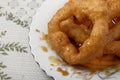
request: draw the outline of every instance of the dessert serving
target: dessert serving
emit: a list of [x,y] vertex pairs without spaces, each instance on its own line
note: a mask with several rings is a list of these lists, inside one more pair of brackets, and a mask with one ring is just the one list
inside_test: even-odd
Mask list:
[[50,21],[48,25],[48,42],[52,48],[52,49],[56,51],[56,52],[64,61],[70,65],[77,66],[82,66],[86,68],[93,69],[98,69],[102,70],[106,68],[115,66],[119,64],[120,64],[120,18],[120,0],[69,0],[64,6],[64,7],[57,11],[57,12]]

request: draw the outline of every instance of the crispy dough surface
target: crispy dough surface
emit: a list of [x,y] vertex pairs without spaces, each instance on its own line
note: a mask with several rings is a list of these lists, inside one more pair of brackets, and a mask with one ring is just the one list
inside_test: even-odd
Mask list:
[[[106,68],[106,67],[119,64],[120,60],[115,57],[113,57],[114,55],[119,56],[120,56],[120,49],[119,45],[120,43],[118,40],[120,37],[120,22],[114,25],[113,24],[114,28],[110,29],[109,23],[111,23],[113,19],[120,16],[120,14],[118,14],[120,11],[119,7],[120,3],[120,0],[68,0],[70,1],[66,3],[64,7],[59,10],[58,11],[53,17],[49,23],[48,26],[48,39],[49,43],[54,50],[69,64],[72,65],[83,65],[86,67],[91,67],[101,69]],[[101,68],[98,64],[100,59],[105,58],[101,64]],[[116,63],[115,63],[111,60],[116,60]],[[106,54],[109,56],[104,56],[102,55]],[[110,57],[111,53],[113,56]],[[106,60],[108,57],[110,59]]]

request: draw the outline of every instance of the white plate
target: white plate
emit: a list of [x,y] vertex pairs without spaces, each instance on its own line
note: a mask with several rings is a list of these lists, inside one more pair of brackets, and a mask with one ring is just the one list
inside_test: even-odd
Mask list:
[[[61,63],[62,59],[52,50],[49,47],[45,40],[43,40],[39,39],[43,36],[43,33],[46,34],[48,33],[48,23],[52,17],[57,11],[59,9],[64,6],[64,4],[69,0],[46,0],[38,10],[38,11],[34,17],[33,16],[33,21],[30,28],[30,32],[29,36],[30,38],[30,42],[31,50],[35,57],[35,60],[39,63],[41,68],[50,76],[51,76],[56,80],[101,80],[105,79],[110,80],[119,80],[120,78],[119,76],[120,74],[119,72],[116,72],[116,73],[109,76],[107,75],[110,73],[115,71],[116,69],[101,71],[103,72],[96,71],[93,75],[90,71],[79,69],[74,68],[70,66],[69,66],[63,62],[64,63]],[[60,72],[59,73],[58,68],[63,70],[65,74],[62,74],[62,72]],[[52,56],[52,60],[54,58],[60,59],[57,62],[53,60],[52,61],[51,58]],[[46,47],[45,50],[42,49],[44,47]],[[48,51],[44,51],[47,49],[46,48],[49,50]],[[41,48],[41,45],[43,47]]]

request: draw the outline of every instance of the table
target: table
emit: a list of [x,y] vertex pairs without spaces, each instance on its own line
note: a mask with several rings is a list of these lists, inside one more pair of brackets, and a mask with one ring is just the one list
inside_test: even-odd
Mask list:
[[53,80],[53,79],[47,76],[44,71],[41,70],[40,66],[36,63],[32,54],[30,51],[29,40],[28,33],[29,35],[29,27],[32,21],[32,18],[35,14],[37,10],[41,5],[44,0],[0,0],[0,80]]

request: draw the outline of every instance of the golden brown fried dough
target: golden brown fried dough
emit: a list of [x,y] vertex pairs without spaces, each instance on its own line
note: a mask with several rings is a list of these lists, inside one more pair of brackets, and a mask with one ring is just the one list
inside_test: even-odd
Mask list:
[[[120,51],[118,47],[118,42],[120,45],[120,42],[118,41],[116,42],[114,41],[120,38],[119,31],[120,26],[117,25],[114,29],[114,26],[110,31],[110,27],[109,24],[115,17],[119,17],[120,15],[117,13],[120,12],[120,9],[117,9],[120,4],[120,1],[118,0],[69,0],[65,5],[65,6],[58,11],[53,17],[49,23],[48,26],[48,39],[49,43],[54,50],[68,63],[71,65],[82,65],[95,68],[101,68],[102,69],[109,66],[115,65],[119,63],[119,60],[112,57],[110,58],[111,60],[105,60],[102,58],[104,58],[103,54],[109,54],[108,56],[111,54],[117,55],[117,57],[119,53],[120,55]],[[75,47],[76,43],[81,44],[83,44],[81,46],[77,47],[76,46]],[[102,59],[100,67],[97,67],[100,65],[98,64],[101,59]],[[71,41],[71,39],[75,41],[75,44],[74,45]],[[112,63],[114,62],[112,60],[114,60],[116,60],[116,62],[117,63]],[[94,65],[92,66],[91,67],[91,62]],[[98,61],[99,62],[94,62],[94,61]],[[113,11],[113,13],[110,12]],[[112,44],[112,48],[111,46]]]
[[[71,19],[69,19],[61,23],[62,25],[61,24],[62,28],[62,32],[63,30],[68,36],[69,37],[75,40],[75,42],[79,43],[78,44],[82,43],[88,38],[90,33],[89,34],[90,31],[85,29],[86,28],[88,28],[84,25],[78,25],[72,22],[74,21]],[[104,51],[103,53],[106,54],[114,54],[118,56],[120,56],[120,46],[119,48],[120,44],[120,41],[116,41],[114,40],[119,40],[120,38],[120,22],[118,22],[118,24],[117,22],[111,30],[110,28],[110,32],[108,37],[109,43],[105,46]],[[84,27],[84,30],[83,28]]]
[[[104,14],[107,12],[105,7],[107,6],[103,7],[103,3],[105,3],[105,1],[97,0],[94,4],[94,0],[71,0],[61,9],[57,12],[49,23],[48,36],[49,41],[53,49],[56,50],[57,53],[61,55],[62,58],[66,60],[69,64],[73,65],[74,64],[81,64],[85,63],[90,60],[89,59],[93,58],[97,56],[101,56],[103,53],[103,49],[105,44],[101,44],[106,40],[107,37],[106,36],[108,33],[108,23],[106,18],[107,14]],[[94,23],[92,31],[89,38],[85,40],[82,46],[80,47],[78,52],[77,50],[73,44],[69,41],[69,39],[65,33],[60,30],[60,26],[59,26],[61,22],[62,21],[72,16],[77,16],[75,17],[79,20],[77,21],[81,21],[82,17],[84,17],[86,15],[91,18],[89,19]],[[90,7],[91,6],[93,7]],[[99,7],[100,6],[102,7]],[[65,41],[62,41],[63,40]]]

